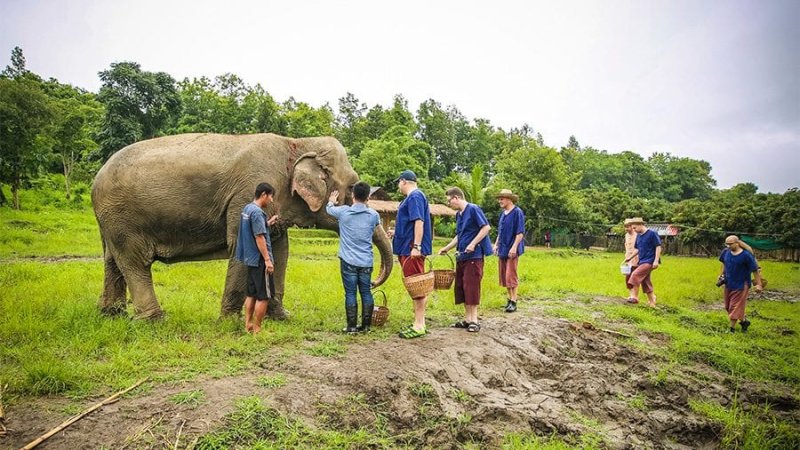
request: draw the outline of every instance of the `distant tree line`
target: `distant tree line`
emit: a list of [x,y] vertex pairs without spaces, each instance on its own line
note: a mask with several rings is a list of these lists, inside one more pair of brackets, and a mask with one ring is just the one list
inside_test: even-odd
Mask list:
[[758,194],[754,184],[746,182],[725,190],[717,190],[709,162],[657,152],[646,158],[632,151],[613,153],[581,145],[573,135],[563,148],[546,146],[543,136],[527,124],[506,131],[483,118],[468,119],[454,106],[445,106],[433,99],[424,100],[413,113],[402,94],[395,95],[390,106],[368,106],[348,91],[333,109],[329,104],[315,107],[292,97],[280,103],[261,84],[250,85],[233,73],[177,81],[167,73],[143,71],[137,62],[119,62],[98,73],[102,86],[96,94],[52,79],[47,80],[27,70],[21,48],[13,49],[10,63],[0,75],[0,183],[11,185],[12,200],[7,199],[0,188],[0,203],[20,208],[18,192],[44,173],[63,173],[65,196],[69,198],[74,179],[88,184],[101,165],[119,149],[140,140],[180,133],[274,133],[295,138],[332,134],[346,147],[354,168],[370,184],[383,187],[391,196],[400,197],[392,180],[405,167],[417,172],[423,188],[434,201],[441,200],[447,186],[459,186],[494,219],[500,213],[492,195],[504,187],[520,193],[520,206],[528,213],[529,227],[539,235],[545,230],[600,233],[629,216],[641,216],[650,221],[675,222],[689,227],[680,235],[686,242],[720,240],[726,230],[772,235],[785,246],[800,247],[800,192],[795,188],[781,194]]

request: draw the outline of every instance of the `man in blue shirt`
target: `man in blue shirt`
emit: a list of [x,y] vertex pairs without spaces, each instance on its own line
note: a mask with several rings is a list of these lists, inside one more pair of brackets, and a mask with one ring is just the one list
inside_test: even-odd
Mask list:
[[[373,234],[380,223],[379,216],[376,211],[367,207],[367,203],[371,187],[366,182],[358,182],[353,187],[353,205],[334,206],[340,193],[336,190],[332,191],[325,211],[330,215],[338,219],[340,231],[340,242],[338,254],[340,261],[340,270],[345,294],[346,326],[342,331],[346,333],[355,333],[361,331],[369,331],[374,305],[374,301],[371,289],[371,277],[374,261],[372,245]],[[362,316],[362,326],[357,326],[358,307],[356,299],[358,290],[361,296]]]
[[440,250],[439,254],[444,255],[455,246],[457,250],[457,259],[455,285],[455,304],[465,304],[465,320],[457,322],[452,327],[459,328],[466,328],[468,332],[477,332],[481,329],[478,320],[478,307],[480,303],[481,286],[484,264],[484,257],[492,254],[491,244],[488,237],[490,226],[481,208],[474,204],[467,202],[463,190],[454,186],[446,191],[448,205],[457,210],[456,219],[456,235],[453,240]]
[[631,273],[627,283],[630,295],[627,302],[633,304],[638,304],[639,290],[640,286],[646,294],[648,298],[648,304],[651,308],[656,306],[656,298],[652,281],[651,280],[651,272],[659,267],[662,248],[659,235],[646,227],[641,217],[631,218],[629,222],[637,234],[634,253],[629,258],[638,257],[638,266]]
[[267,183],[260,183],[255,190],[254,201],[244,207],[240,217],[235,254],[235,258],[248,266],[246,297],[244,305],[246,331],[256,334],[261,331],[261,323],[267,311],[268,300],[272,298],[274,291],[274,281],[272,273],[274,269],[269,228],[278,217],[273,215],[267,222],[266,213],[262,210],[273,201],[274,191],[273,187]]
[[494,253],[500,258],[498,262],[500,285],[506,287],[508,296],[505,312],[512,313],[517,310],[517,295],[519,282],[518,271],[519,256],[524,253],[525,216],[522,210],[514,204],[520,198],[509,189],[502,189],[496,197],[501,208],[497,237],[494,246]]
[[724,295],[725,306],[730,322],[730,332],[735,332],[735,324],[739,321],[743,332],[747,332],[751,322],[745,316],[746,303],[751,285],[751,273],[755,273],[755,290],[760,293],[762,289],[762,281],[758,265],[753,254],[745,249],[745,245],[735,234],[726,238],[725,244],[727,248],[722,253],[719,258],[722,264],[720,276],[725,282]]
[[[432,228],[429,204],[426,196],[417,186],[417,178],[414,172],[410,170],[404,170],[395,181],[399,189],[406,197],[399,205],[393,238],[393,253],[397,255],[404,277],[423,273],[425,256],[432,254]],[[414,323],[400,331],[399,336],[407,339],[424,336],[427,332],[425,318],[427,299],[427,295],[413,298],[414,308]]]

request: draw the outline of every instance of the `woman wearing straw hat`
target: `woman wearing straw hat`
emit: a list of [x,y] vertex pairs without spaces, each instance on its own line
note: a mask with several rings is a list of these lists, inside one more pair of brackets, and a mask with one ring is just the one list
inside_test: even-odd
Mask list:
[[510,313],[515,312],[517,308],[517,294],[519,281],[517,272],[519,258],[524,252],[525,215],[515,204],[520,198],[509,189],[502,189],[496,196],[502,209],[498,226],[498,234],[494,246],[494,253],[499,257],[499,280],[501,286],[506,287],[508,295],[506,307],[504,311]]
[[641,217],[636,217],[628,220],[638,235],[636,239],[635,250],[631,256],[626,258],[625,262],[629,262],[638,256],[638,266],[631,273],[626,283],[630,291],[630,296],[626,302],[637,305],[640,285],[648,298],[648,305],[652,307],[656,307],[656,298],[651,278],[651,272],[659,267],[661,251],[661,241],[659,235],[646,227]]

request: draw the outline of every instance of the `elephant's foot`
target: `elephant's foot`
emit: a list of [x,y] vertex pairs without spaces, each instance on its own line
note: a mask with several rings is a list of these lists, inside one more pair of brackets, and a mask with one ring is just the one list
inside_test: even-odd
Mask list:
[[139,312],[132,318],[135,320],[155,320],[163,318],[164,314],[163,309],[162,311],[161,308],[151,309]]
[[284,308],[282,300],[274,299],[270,299],[268,306],[267,317],[273,320],[287,320],[290,316],[289,311]]
[[101,314],[109,317],[122,316],[126,315],[126,305],[123,303],[115,303],[115,304],[104,306],[100,306],[100,310]]

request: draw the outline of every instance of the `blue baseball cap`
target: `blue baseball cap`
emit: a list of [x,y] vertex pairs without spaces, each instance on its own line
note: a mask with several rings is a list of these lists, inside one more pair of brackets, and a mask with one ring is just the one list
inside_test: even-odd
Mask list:
[[395,183],[399,182],[401,179],[404,180],[416,182],[417,181],[417,177],[415,173],[413,171],[409,170],[404,170],[399,176],[398,178],[394,180]]

